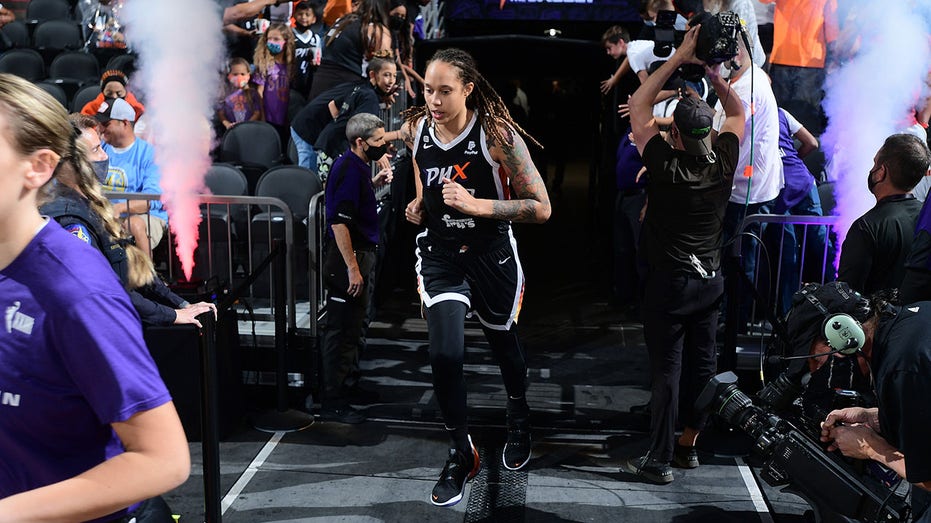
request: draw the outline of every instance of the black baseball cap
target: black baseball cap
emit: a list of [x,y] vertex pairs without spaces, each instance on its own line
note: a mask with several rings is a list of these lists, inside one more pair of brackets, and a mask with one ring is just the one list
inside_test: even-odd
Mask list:
[[673,120],[679,132],[684,147],[687,153],[698,156],[709,156],[712,152],[711,133],[715,111],[702,99],[685,95],[678,102],[673,114]]

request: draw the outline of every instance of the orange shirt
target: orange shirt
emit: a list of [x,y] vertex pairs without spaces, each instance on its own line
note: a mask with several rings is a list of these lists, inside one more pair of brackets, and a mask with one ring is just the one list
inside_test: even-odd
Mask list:
[[828,43],[833,42],[838,36],[839,31],[837,21],[837,0],[758,0],[764,3],[776,3],[774,18],[774,43],[770,59],[771,63],[792,66],[819,68],[824,68]]
[[328,27],[332,27],[336,20],[348,13],[351,12],[351,0],[328,0],[324,8],[323,16],[324,22]]

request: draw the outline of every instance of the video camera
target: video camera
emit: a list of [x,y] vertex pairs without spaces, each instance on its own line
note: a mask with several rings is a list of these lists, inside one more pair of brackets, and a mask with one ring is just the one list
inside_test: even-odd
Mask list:
[[[730,371],[716,376],[709,381],[696,402],[696,407],[713,412],[748,435],[754,441],[754,450],[765,460],[761,476],[769,484],[802,497],[814,509],[816,521],[848,521],[843,518],[853,518],[867,523],[877,522],[909,521],[910,509],[905,497],[873,477],[859,471],[838,453],[827,453],[819,440],[820,430],[817,421],[794,415],[792,410],[804,387],[804,377],[797,373],[793,375],[782,374],[757,394],[758,406],[737,385],[737,376]],[[778,415],[776,411],[788,413],[785,417]]]
[[[747,44],[747,38],[742,28],[739,16],[735,12],[727,11],[713,15],[702,13],[693,18],[692,23],[701,24],[696,44],[696,57],[709,66],[717,65],[734,58],[738,52],[738,39],[742,36]],[[686,32],[674,29],[677,16],[677,11],[662,10],[657,13],[654,30],[654,54],[660,58],[669,58],[673,48],[680,46]],[[696,82],[704,75],[704,68],[697,64],[683,64],[677,74],[687,81]]]

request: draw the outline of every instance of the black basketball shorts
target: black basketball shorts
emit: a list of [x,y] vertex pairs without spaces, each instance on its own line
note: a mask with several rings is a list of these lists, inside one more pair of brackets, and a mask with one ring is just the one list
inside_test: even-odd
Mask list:
[[425,308],[446,300],[460,301],[473,311],[484,326],[497,330],[508,330],[517,319],[520,311],[524,288],[524,276],[517,251],[516,241],[510,229],[507,235],[480,252],[464,246],[458,250],[443,246],[431,239],[427,230],[416,237],[416,270],[418,282],[418,290]]

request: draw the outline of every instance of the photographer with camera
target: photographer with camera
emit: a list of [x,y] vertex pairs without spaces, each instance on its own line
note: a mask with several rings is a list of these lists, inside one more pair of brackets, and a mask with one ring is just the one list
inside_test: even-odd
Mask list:
[[716,142],[712,144],[711,128],[714,112],[703,100],[690,97],[682,98],[675,111],[672,126],[665,137],[661,134],[652,112],[653,100],[664,84],[685,63],[704,63],[695,57],[700,25],[687,32],[678,51],[650,77],[630,98],[630,114],[633,136],[650,178],[647,191],[649,201],[641,236],[648,267],[643,315],[644,334],[650,356],[652,388],[651,411],[651,448],[645,456],[628,460],[622,464],[622,469],[663,485],[673,481],[670,461],[689,469],[699,466],[694,444],[706,418],[705,414],[689,409],[682,414],[686,429],[676,442],[675,432],[683,351],[687,351],[694,367],[686,370],[691,379],[689,397],[694,397],[715,371],[715,335],[719,302],[724,290],[719,272],[723,216],[730,192],[744,126],[744,112],[739,97],[730,94],[728,85],[712,68],[705,66],[706,73],[719,97],[725,101],[726,118]]
[[846,457],[876,461],[913,484],[911,499],[913,521],[931,522],[931,512],[927,509],[931,501],[931,416],[926,403],[931,394],[931,339],[927,335],[927,326],[931,321],[931,302],[920,302],[905,306],[895,306],[878,294],[867,300],[841,281],[821,286],[809,285],[805,300],[798,302],[789,313],[793,325],[810,340],[810,368],[817,369],[824,365],[832,353],[836,357],[856,357],[860,366],[870,373],[876,394],[878,408],[851,407],[830,412],[822,424],[821,440],[829,444],[828,451],[839,450]]

